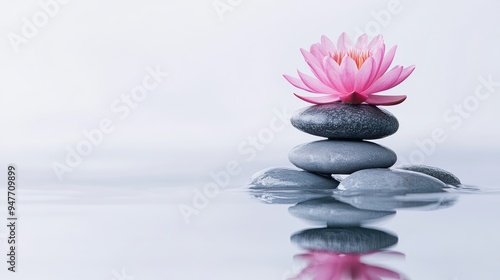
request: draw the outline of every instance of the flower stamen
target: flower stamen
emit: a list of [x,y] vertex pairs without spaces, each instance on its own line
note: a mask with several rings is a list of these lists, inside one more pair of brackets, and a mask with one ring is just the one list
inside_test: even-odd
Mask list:
[[360,69],[363,63],[372,55],[371,51],[367,50],[359,50],[351,49],[347,51],[336,50],[332,55],[330,52],[330,57],[340,65],[345,57],[348,56],[352,58],[356,64],[357,68]]

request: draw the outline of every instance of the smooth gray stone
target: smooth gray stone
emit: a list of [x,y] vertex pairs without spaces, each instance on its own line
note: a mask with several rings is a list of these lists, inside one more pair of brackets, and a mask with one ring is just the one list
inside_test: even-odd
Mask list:
[[443,188],[448,187],[443,182],[435,178],[425,174],[411,171],[402,170],[380,169],[367,169],[353,173],[342,181],[338,188],[346,194],[364,194],[387,195],[397,195],[412,194],[431,193],[444,192]]
[[323,198],[308,200],[291,207],[288,209],[291,214],[299,218],[305,219],[310,221],[323,222],[330,226],[358,226],[364,223],[391,215],[395,214],[395,211],[384,211],[362,210],[337,200],[332,197],[323,197]]
[[404,165],[402,166],[398,166],[393,168],[398,169],[413,171],[426,174],[433,177],[438,179],[447,184],[453,185],[456,186],[461,184],[460,180],[453,174],[452,173],[447,171],[440,168],[424,165]]
[[398,120],[390,113],[385,110],[372,105],[363,104],[357,105],[352,105],[339,102],[334,103],[318,105],[305,108],[295,113],[291,118],[292,125],[298,129],[309,134],[323,137],[339,139],[379,139],[393,134],[398,130],[399,126]]
[[398,243],[398,237],[388,233],[379,230],[357,227],[353,228],[330,228],[308,229],[292,235],[291,241],[301,247],[307,249],[332,251],[338,253],[347,253],[358,254],[370,252],[386,248]]
[[273,167],[261,171],[253,175],[250,185],[251,189],[287,190],[317,189],[334,189],[338,186],[339,182],[328,176],[323,176],[304,171],[281,167]]
[[386,168],[391,166],[396,162],[397,158],[396,154],[390,149],[374,143],[366,141],[326,140],[321,140],[300,145],[293,148],[289,153],[289,160],[296,166],[307,171],[326,174],[349,174],[359,170],[374,168]]

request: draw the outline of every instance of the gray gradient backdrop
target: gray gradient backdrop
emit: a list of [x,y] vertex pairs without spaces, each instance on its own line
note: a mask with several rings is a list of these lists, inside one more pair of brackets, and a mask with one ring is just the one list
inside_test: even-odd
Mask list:
[[[0,62],[0,128],[4,133],[0,140],[2,162],[15,162],[24,169],[27,186],[60,184],[51,167],[54,161],[64,162],[67,146],[73,147],[83,139],[82,130],[96,128],[102,118],[111,117],[117,126],[73,171],[64,175],[63,184],[170,184],[176,180],[206,180],[209,170],[216,170],[233,158],[244,163],[251,156],[238,151],[238,146],[249,137],[267,127],[275,109],[287,108],[291,112],[308,105],[291,95],[296,90],[281,77],[283,73],[294,74],[297,68],[309,72],[298,48],[307,48],[324,34],[335,40],[343,30],[353,37],[362,31],[383,33],[387,46],[400,45],[394,63],[404,65],[416,64],[416,70],[404,83],[389,92],[396,94],[408,94],[408,100],[401,105],[387,108],[399,118],[401,126],[396,134],[378,142],[393,148],[400,157],[409,158],[412,151],[420,149],[415,142],[430,137],[434,128],[442,128],[448,138],[425,156],[425,163],[447,167],[463,175],[469,171],[478,175],[498,167],[499,146],[498,111],[500,87],[495,87],[490,96],[464,115],[452,112],[454,105],[472,101],[480,76],[500,82],[499,55],[498,4],[488,1],[449,2],[423,1],[197,1],[67,1],[47,23],[15,51],[9,39],[11,33],[21,35],[25,16],[29,20],[43,9],[37,1],[5,2],[0,3]],[[292,146],[315,138],[298,132],[289,125],[273,137],[250,163],[258,165],[244,170],[245,177],[265,165],[287,165],[286,154]],[[171,74],[122,121],[109,109],[112,102],[142,82],[148,66],[157,66]],[[218,14],[214,4],[222,4],[228,9]]]

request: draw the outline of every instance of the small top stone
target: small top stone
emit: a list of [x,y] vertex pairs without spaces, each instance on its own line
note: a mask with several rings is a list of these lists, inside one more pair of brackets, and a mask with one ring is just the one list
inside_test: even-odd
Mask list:
[[440,180],[445,183],[450,185],[457,186],[461,184],[460,180],[455,175],[448,171],[444,170],[440,168],[424,165],[401,165],[403,166],[399,166],[395,167],[395,169],[399,169],[413,171],[429,175]]
[[399,126],[398,120],[389,112],[376,106],[364,104],[354,105],[338,102],[334,103],[318,105],[305,108],[295,113],[291,118],[291,122],[293,126],[302,131],[313,135],[335,139],[379,139],[393,134],[398,130]]

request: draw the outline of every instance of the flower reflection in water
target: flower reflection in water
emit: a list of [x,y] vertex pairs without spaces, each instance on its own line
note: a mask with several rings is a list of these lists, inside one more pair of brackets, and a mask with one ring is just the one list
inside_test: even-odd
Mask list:
[[404,257],[403,253],[388,251],[383,251],[361,254],[347,254],[328,251],[316,250],[309,250],[308,253],[297,255],[293,258],[306,261],[307,265],[298,275],[291,278],[289,280],[368,280],[399,279],[399,280],[408,279],[404,275],[389,269],[378,266],[364,263],[361,258],[370,255],[394,255]]

